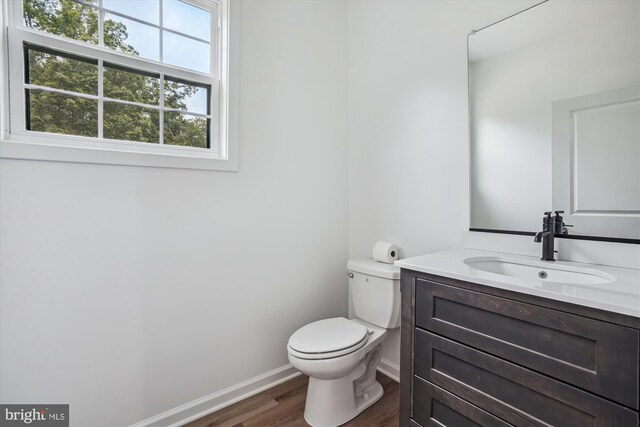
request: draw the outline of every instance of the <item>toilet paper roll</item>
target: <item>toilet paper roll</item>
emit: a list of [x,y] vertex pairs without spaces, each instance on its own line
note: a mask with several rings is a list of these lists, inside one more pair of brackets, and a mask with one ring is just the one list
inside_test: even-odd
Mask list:
[[399,258],[397,245],[382,241],[377,241],[373,248],[373,257],[376,261],[386,263],[392,263]]

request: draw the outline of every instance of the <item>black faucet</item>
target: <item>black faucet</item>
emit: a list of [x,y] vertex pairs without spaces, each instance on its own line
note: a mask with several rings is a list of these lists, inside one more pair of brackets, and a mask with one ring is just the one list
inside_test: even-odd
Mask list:
[[543,230],[535,234],[534,241],[538,243],[542,242],[542,255],[541,260],[548,261],[555,261],[554,256],[554,219],[551,215],[551,212],[545,212],[543,219]]

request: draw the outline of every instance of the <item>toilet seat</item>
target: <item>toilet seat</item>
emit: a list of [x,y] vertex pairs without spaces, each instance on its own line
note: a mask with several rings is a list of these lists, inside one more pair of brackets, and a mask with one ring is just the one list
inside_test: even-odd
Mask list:
[[288,349],[291,355],[303,359],[308,359],[312,360],[333,358],[345,355],[353,352],[361,348],[368,342],[369,332],[365,326],[342,317],[325,319],[311,323],[300,328],[289,338]]

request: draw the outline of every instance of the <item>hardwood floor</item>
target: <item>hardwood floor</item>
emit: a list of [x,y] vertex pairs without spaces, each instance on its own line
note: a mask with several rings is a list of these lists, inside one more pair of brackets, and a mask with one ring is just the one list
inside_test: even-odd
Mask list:
[[[304,427],[308,426],[303,417],[308,378],[302,375],[268,390],[183,426],[186,427],[273,427],[277,426]],[[377,378],[383,387],[385,393],[381,399],[354,419],[343,425],[351,427],[398,427],[399,389],[399,384],[391,379],[377,372]]]

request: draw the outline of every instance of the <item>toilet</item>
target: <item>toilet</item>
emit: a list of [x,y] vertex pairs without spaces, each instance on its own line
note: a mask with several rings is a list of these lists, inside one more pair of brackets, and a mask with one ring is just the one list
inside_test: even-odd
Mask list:
[[400,327],[400,270],[392,265],[379,262],[372,259],[348,260],[349,287],[356,319],[339,317],[320,320],[303,326],[292,334],[287,345],[289,362],[297,369],[309,377],[304,416],[307,423],[314,427],[334,427],[345,423],[355,417],[382,397],[383,388],[376,380],[376,369],[382,355],[381,344],[386,337],[387,330]]

